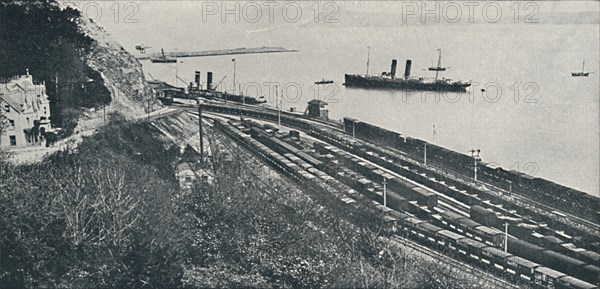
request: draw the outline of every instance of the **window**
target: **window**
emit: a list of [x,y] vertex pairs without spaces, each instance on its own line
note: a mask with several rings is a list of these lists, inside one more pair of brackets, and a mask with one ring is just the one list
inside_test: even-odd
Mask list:
[[28,126],[30,124],[30,120],[28,116],[26,119]]
[[14,129],[15,127],[15,121],[11,119],[7,120],[9,121],[10,129]]
[[6,111],[7,113],[10,112],[10,105],[7,104],[5,105],[4,106],[5,113]]
[[8,138],[10,138],[10,145],[12,146],[16,146],[16,136],[12,135]]

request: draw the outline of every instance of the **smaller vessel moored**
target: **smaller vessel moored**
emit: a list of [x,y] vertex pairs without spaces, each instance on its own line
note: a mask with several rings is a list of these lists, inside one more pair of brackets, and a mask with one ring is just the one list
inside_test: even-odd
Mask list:
[[151,60],[152,63],[176,63],[177,61],[177,59],[175,58],[166,56],[163,49],[161,49],[161,55],[156,57],[152,57]]
[[582,71],[580,72],[573,72],[571,73],[573,77],[588,77],[590,73],[591,72],[585,72],[585,61],[583,61],[582,67]]
[[436,71],[436,78],[437,80],[439,70],[440,71],[446,71],[447,68],[450,68],[448,67],[442,67],[441,64],[441,49],[442,48],[438,49],[439,54],[437,66],[436,67],[432,67],[434,66],[428,68],[429,71]]
[[318,85],[323,84],[327,84],[334,83],[334,81],[332,80],[327,80],[323,79],[320,81],[318,81],[314,83]]

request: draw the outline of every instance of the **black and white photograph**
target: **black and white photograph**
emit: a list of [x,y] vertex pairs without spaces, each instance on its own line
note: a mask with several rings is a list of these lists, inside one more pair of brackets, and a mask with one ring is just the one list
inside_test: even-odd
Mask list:
[[600,1],[583,1],[284,0],[0,0],[0,289],[37,288],[260,288],[591,289],[600,287]]

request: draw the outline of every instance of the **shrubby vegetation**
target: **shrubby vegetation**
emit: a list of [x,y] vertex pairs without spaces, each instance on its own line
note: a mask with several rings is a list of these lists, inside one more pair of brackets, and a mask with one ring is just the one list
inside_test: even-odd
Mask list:
[[177,215],[177,206],[172,197],[177,190],[171,165],[178,152],[164,149],[163,144],[152,138],[153,132],[148,125],[124,124],[108,126],[91,139],[85,140],[79,147],[52,156],[44,163],[32,165],[14,166],[4,160],[0,161],[0,174],[2,178],[0,185],[0,280],[0,287],[11,288],[38,287],[117,288],[133,288],[144,287],[167,288],[180,286],[182,274],[181,252],[183,251]]
[[[23,1],[11,1],[1,0],[0,5],[0,58],[3,62],[0,66],[0,78],[7,78],[17,75],[23,75],[28,68],[35,81],[45,81],[50,100],[53,126],[64,127],[70,135],[82,108],[98,107],[111,102],[110,92],[106,88],[100,75],[85,64],[86,56],[90,53],[93,40],[80,32],[77,23],[80,16],[79,11],[69,8],[61,10],[55,0]],[[58,85],[55,84],[58,76]]]

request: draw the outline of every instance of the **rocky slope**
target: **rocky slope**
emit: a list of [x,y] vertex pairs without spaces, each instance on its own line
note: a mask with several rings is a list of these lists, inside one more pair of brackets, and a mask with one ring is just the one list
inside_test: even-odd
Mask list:
[[[112,35],[92,20],[82,17],[78,22],[82,32],[94,40],[92,47],[92,51],[87,57],[87,64],[93,69],[100,73],[107,87],[111,92],[112,100],[109,106],[106,107],[106,113],[108,114],[117,112],[122,115],[127,119],[132,119],[142,114],[147,113],[148,109],[152,111],[163,107],[154,97],[150,87],[146,82],[141,63],[118,43]],[[85,130],[100,125],[103,121],[103,111],[87,111],[80,120],[78,126],[79,131]]]

